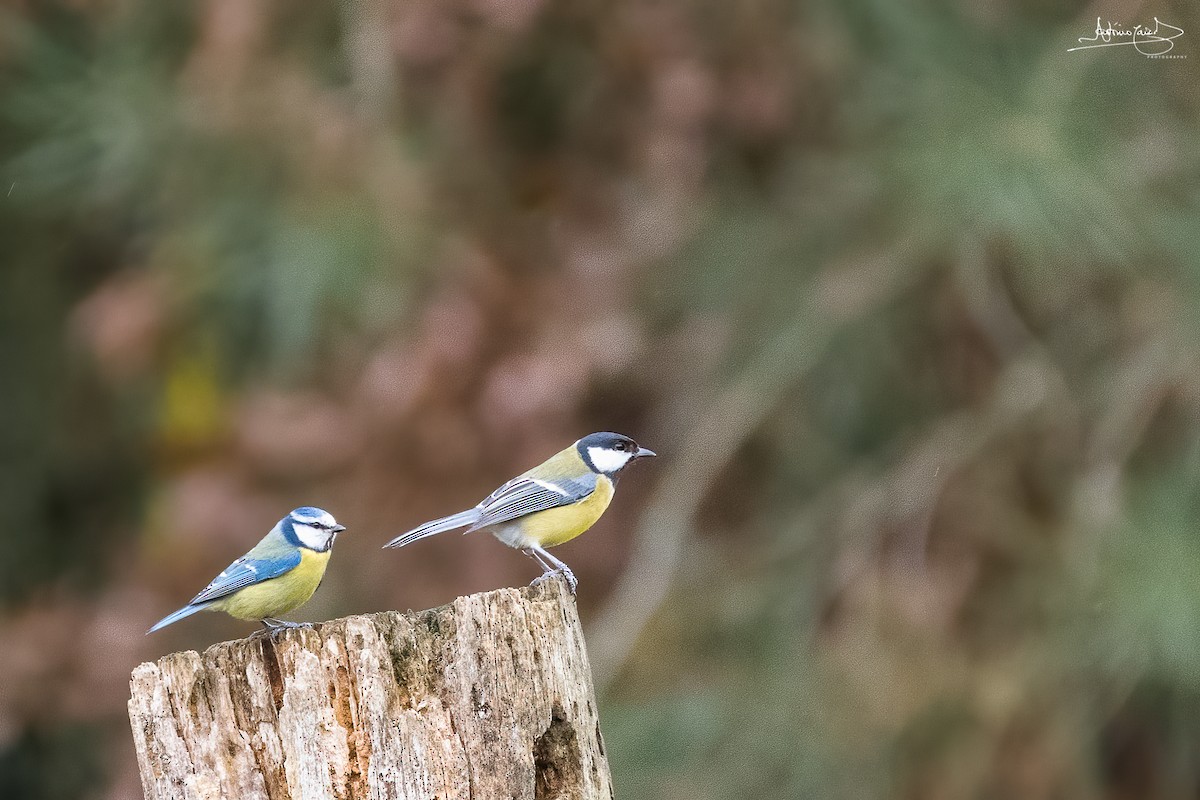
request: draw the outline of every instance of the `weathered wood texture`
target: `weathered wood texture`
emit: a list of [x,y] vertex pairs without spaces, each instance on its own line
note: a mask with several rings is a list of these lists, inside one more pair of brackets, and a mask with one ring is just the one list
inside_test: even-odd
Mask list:
[[507,589],[460,598],[448,606],[419,613],[388,612],[345,618],[305,629],[217,644],[201,655],[193,651],[173,654],[133,670],[129,712],[146,799],[237,798],[243,800],[299,798],[527,799],[612,797],[610,777],[597,719],[592,681],[574,601],[560,580],[521,590]]

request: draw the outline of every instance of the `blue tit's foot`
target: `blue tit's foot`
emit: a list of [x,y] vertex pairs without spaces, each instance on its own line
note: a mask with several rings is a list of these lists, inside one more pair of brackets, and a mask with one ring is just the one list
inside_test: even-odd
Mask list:
[[313,623],[309,622],[294,622],[273,618],[265,618],[260,621],[265,628],[260,631],[256,631],[255,634],[260,635],[274,634],[279,631],[284,630],[304,628],[312,628]]
[[530,586],[537,586],[549,580],[554,579],[560,576],[567,581],[570,591],[572,595],[576,594],[577,584],[577,579],[571,570],[564,565],[564,566],[546,571],[545,573],[532,581]]

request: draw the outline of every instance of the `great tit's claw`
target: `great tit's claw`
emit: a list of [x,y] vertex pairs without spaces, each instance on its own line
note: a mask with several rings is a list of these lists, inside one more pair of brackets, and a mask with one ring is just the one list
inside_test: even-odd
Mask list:
[[549,580],[557,578],[561,576],[568,584],[569,589],[572,595],[576,594],[577,586],[577,580],[572,571],[565,568],[561,568],[546,572],[532,581],[530,586],[537,586]]

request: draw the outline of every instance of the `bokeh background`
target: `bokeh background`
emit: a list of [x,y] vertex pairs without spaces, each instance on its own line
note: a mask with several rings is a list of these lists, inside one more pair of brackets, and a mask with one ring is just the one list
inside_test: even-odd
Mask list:
[[[530,581],[537,565],[484,536],[438,538],[395,553],[378,545],[422,520],[469,506],[499,483],[594,429],[626,432],[662,455],[629,470],[612,510],[589,535],[556,551],[576,569],[616,787],[624,800],[756,798],[1195,798],[1200,792],[1200,295],[1200,9],[1189,2],[785,0],[419,0],[372,2],[15,0],[0,7],[0,798],[140,798],[124,707],[129,670],[141,660],[246,634],[252,626],[206,614],[147,638],[144,629],[188,598],[296,504],[323,505],[347,525],[323,588],[297,619],[440,605],[460,594]],[[1146,59],[1126,47],[1067,53],[1100,17],[1129,25],[1159,18],[1185,30],[1170,59]]]

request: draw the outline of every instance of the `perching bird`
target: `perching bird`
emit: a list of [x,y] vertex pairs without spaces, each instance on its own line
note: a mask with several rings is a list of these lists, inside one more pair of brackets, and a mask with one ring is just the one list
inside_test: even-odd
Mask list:
[[454,529],[467,528],[464,533],[487,529],[502,542],[531,556],[542,566],[545,576],[561,571],[574,593],[577,582],[569,567],[544,549],[569,541],[589,529],[606,510],[613,496],[616,480],[622,469],[635,459],[657,455],[627,437],[616,433],[600,432],[586,436],[531,470],[506,483],[472,509],[428,522],[390,541],[385,547],[401,547],[423,538]]
[[292,611],[309,600],[323,579],[333,543],[339,533],[345,530],[327,511],[313,507],[300,507],[289,513],[252,549],[224,570],[186,606],[162,619],[147,632],[153,632],[199,611],[222,611],[238,619],[261,621],[268,630],[302,626],[274,618],[278,615]]

